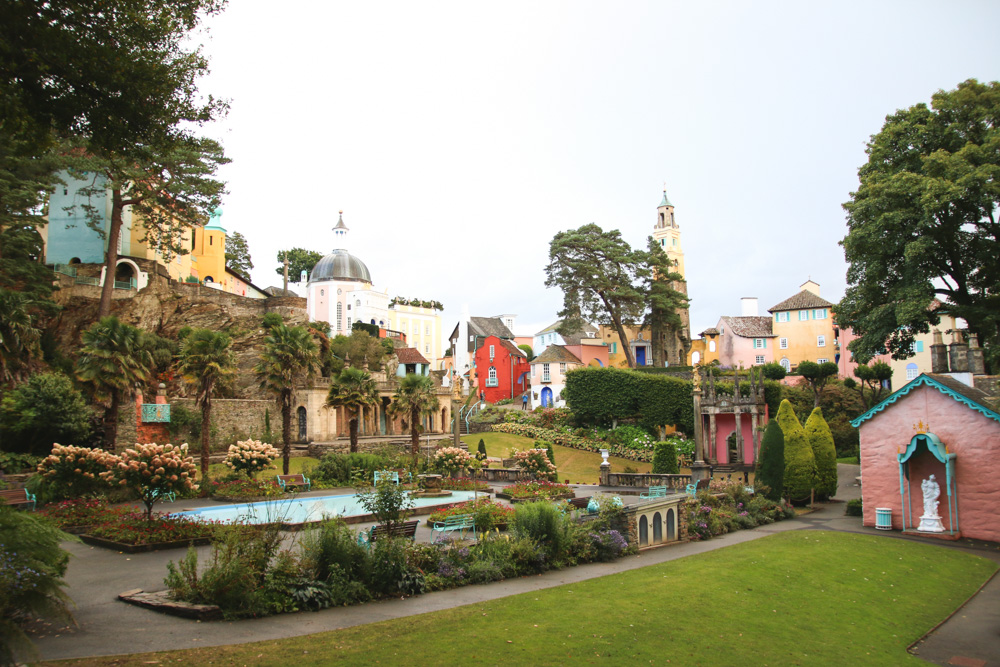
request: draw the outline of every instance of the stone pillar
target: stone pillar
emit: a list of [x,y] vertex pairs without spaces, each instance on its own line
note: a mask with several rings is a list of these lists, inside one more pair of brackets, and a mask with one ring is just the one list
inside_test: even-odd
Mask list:
[[[701,410],[701,386],[700,369],[695,366],[694,371],[692,395],[693,399],[693,409],[695,432],[695,460],[691,467],[693,483],[711,477],[711,470],[704,460],[704,445],[703,418]],[[710,430],[714,430],[714,415],[710,416],[712,426]]]
[[610,477],[611,467],[609,462],[605,461],[600,466],[600,486],[610,486],[609,475]]
[[985,367],[983,350],[979,346],[977,334],[972,333],[969,337],[969,348],[967,353],[968,363],[968,370],[975,375],[985,375]]
[[949,347],[949,359],[951,367],[951,372],[955,373],[964,372],[968,372],[969,368],[968,363],[968,347],[964,342],[963,337],[961,332],[956,330],[954,333],[954,338]]
[[[756,464],[757,458],[759,451],[759,442],[760,436],[758,432],[758,426],[757,411],[751,412],[752,447],[754,464]],[[745,453],[744,451],[743,463],[747,463]]]
[[943,342],[941,330],[935,329],[933,333],[933,342],[931,346],[931,351],[932,373],[947,373],[949,370],[948,355],[948,348]]
[[[743,454],[743,445],[741,412],[737,404],[734,410],[735,423],[736,445],[737,459],[741,458]],[[734,465],[735,461],[727,461],[729,465]],[[728,460],[728,442],[727,444],[726,451]]]
[[709,414],[709,431],[706,450],[704,459],[710,459],[714,457],[715,450],[716,446],[717,432],[716,414],[714,412]]

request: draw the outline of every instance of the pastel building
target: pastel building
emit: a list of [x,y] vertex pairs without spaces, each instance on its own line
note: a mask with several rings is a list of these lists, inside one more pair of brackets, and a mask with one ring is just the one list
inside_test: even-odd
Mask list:
[[691,365],[708,365],[720,359],[718,340],[720,335],[718,329],[714,327],[710,327],[699,334],[700,337],[692,341],[690,357],[690,361]]
[[419,351],[429,359],[433,360],[442,359],[442,324],[440,314],[434,307],[426,307],[421,305],[403,304],[397,300],[389,301],[386,328],[405,334],[408,345]]
[[569,371],[583,367],[584,363],[565,346],[556,344],[551,344],[531,362],[531,382],[532,390],[531,407],[562,407],[566,405],[563,393],[566,382],[566,376]]
[[745,297],[742,301],[742,314],[738,316],[722,316],[715,328],[718,332],[718,357],[720,365],[724,367],[748,367],[769,363],[774,360],[775,348],[775,339],[770,316],[757,316],[757,298]]
[[818,363],[830,362],[839,363],[841,352],[833,315],[834,304],[820,297],[820,285],[810,279],[801,285],[798,293],[771,307],[772,329],[776,344],[771,356],[790,373],[801,361],[810,361]]
[[473,357],[480,395],[488,402],[494,403],[500,400],[519,398],[530,386],[530,368],[525,353],[510,340],[491,335],[485,337],[482,344],[475,352]]

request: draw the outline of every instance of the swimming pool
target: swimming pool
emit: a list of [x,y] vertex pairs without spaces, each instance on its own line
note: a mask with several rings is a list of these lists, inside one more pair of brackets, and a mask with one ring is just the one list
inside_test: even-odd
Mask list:
[[[356,494],[302,497],[281,500],[234,504],[174,512],[170,515],[198,521],[215,521],[225,523],[239,522],[252,524],[277,523],[290,527],[321,520],[335,516],[343,517],[349,522],[362,521],[371,516],[359,503]],[[429,513],[431,508],[473,500],[475,493],[471,491],[453,491],[451,497],[425,498],[413,498],[414,510],[418,513]]]

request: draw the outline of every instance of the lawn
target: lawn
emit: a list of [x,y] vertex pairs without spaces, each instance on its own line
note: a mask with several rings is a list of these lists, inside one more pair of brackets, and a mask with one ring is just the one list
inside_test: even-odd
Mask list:
[[[597,484],[599,480],[599,468],[602,459],[599,453],[574,449],[557,445],[552,445],[560,482],[569,479],[571,483]],[[484,440],[488,456],[507,458],[513,449],[530,449],[535,441],[531,438],[503,433],[488,432],[467,435],[461,438],[468,446],[470,452],[477,451],[479,439]],[[651,472],[652,464],[645,462],[638,462],[618,457],[610,456],[609,460],[615,472],[623,472],[626,465],[633,467],[640,472]]]
[[[290,467],[290,474],[298,474],[315,468],[319,462],[319,459],[312,457],[291,457],[289,461]],[[282,466],[282,460],[280,456],[271,463],[272,467],[256,474],[255,477],[261,479],[272,479],[281,472]],[[209,465],[209,476],[213,479],[217,479],[229,475],[232,471],[223,463],[218,463]],[[197,478],[200,479],[200,466],[197,473]],[[195,463],[199,466],[197,456],[195,456]]]
[[925,664],[904,649],[950,613],[981,586],[998,566],[987,559],[945,548],[876,536],[808,530],[796,530],[637,570],[442,611],[290,639],[233,646],[73,661],[68,664],[109,666],[165,663],[229,665],[327,665],[413,664],[424,665],[489,664],[557,665],[604,660],[622,664],[723,665],[894,665]]

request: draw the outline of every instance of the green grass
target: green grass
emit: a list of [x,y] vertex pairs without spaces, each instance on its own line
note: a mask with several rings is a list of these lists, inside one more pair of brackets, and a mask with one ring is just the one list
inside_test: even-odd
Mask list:
[[[316,467],[320,460],[313,457],[291,457],[289,461],[290,467],[290,474],[298,474]],[[259,479],[272,479],[281,472],[282,466],[282,460],[280,456],[272,462],[272,467],[256,474],[255,477]],[[218,463],[209,465],[209,475],[211,479],[218,479],[231,473],[231,471],[224,463]],[[200,467],[196,476],[200,479]]]
[[849,457],[842,457],[836,459],[837,463],[849,464],[858,465],[859,463],[859,457],[855,456],[851,456]]
[[924,663],[906,653],[905,648],[954,610],[998,568],[990,560],[941,547],[869,535],[798,530],[619,574],[441,611],[280,641],[70,662],[74,665],[140,665],[154,661],[222,665],[329,665],[411,664],[420,665],[491,664],[559,665],[601,661],[622,664],[725,665],[916,665]]
[[[599,453],[574,449],[557,445],[552,445],[560,483],[568,479],[573,483],[583,483],[594,484],[599,482],[599,468],[602,459]],[[487,432],[467,435],[461,438],[468,446],[470,452],[477,452],[479,439],[484,440],[488,456],[507,458],[513,449],[523,450],[533,447],[534,439],[505,433]],[[635,467],[639,472],[651,472],[652,467],[651,463],[631,461],[623,458],[612,456],[608,458],[614,471],[623,473],[625,466]]]

